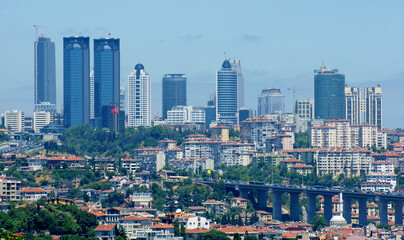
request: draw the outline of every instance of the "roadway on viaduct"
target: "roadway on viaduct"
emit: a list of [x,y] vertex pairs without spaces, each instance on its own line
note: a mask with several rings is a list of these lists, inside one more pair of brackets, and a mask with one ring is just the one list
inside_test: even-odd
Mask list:
[[[267,208],[268,193],[272,193],[272,198],[273,206],[272,210],[273,218],[277,220],[282,220],[282,194],[286,192],[290,195],[290,219],[296,221],[300,221],[300,212],[299,195],[303,193],[308,198],[307,213],[308,222],[311,222],[316,215],[316,196],[320,195],[324,197],[324,217],[329,222],[332,217],[332,196],[342,193],[343,203],[343,215],[347,222],[351,224],[352,200],[357,199],[359,206],[359,225],[367,225],[367,201],[371,200],[379,202],[379,211],[381,223],[388,223],[388,217],[387,204],[392,201],[395,209],[395,224],[403,225],[403,209],[404,195],[389,193],[381,194],[357,192],[351,190],[327,189],[320,189],[312,187],[299,187],[277,184],[272,185],[268,184],[252,184],[232,182],[225,182],[226,186],[226,191],[238,192],[240,197],[247,199],[249,198],[248,193],[253,190],[258,191],[258,209],[263,209]],[[197,181],[213,187],[214,181]]]

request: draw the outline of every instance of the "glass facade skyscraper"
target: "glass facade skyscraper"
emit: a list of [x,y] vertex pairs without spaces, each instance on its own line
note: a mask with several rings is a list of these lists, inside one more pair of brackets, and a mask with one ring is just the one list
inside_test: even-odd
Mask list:
[[345,119],[345,75],[340,73],[337,69],[330,69],[324,66],[317,70],[314,71],[314,96],[315,114],[315,118],[326,119]]
[[264,89],[261,94],[258,98],[258,114],[259,116],[264,114],[273,113],[284,113],[285,111],[285,95],[282,94],[280,89]]
[[39,104],[43,102],[49,102],[52,104],[56,104],[56,81],[55,58],[55,45],[50,38],[39,37],[34,44],[34,80],[35,78],[34,85],[35,90],[34,95],[34,104]]
[[187,78],[183,76],[186,74],[165,74],[162,80],[162,111],[163,111],[162,115],[163,119],[167,119],[167,111],[171,110],[173,106],[174,107],[180,105],[184,106],[187,105],[187,95],[186,84]]
[[89,37],[65,37],[63,40],[63,52],[64,80],[63,84],[64,100],[64,123],[65,127],[76,126],[87,124],[89,124],[90,112],[90,94],[89,79],[90,75],[89,42]]
[[107,38],[108,39],[103,38],[101,39],[94,39],[94,109],[95,127],[101,127],[102,109],[103,106],[108,106],[111,104],[118,104],[120,101],[120,56],[119,39]]
[[217,95],[216,100],[216,109],[218,120],[229,126],[237,124],[238,98],[238,76],[237,71],[233,69],[228,59],[223,62],[221,70],[217,71],[216,92]]

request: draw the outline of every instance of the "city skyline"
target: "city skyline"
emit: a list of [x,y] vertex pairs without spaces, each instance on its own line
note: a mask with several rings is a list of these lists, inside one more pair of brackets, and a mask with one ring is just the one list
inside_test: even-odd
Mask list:
[[[189,95],[194,97],[188,99],[188,105],[204,106],[215,87],[215,71],[224,58],[237,58],[243,62],[243,73],[245,81],[245,106],[256,109],[256,100],[263,88],[279,88],[286,94],[286,112],[292,112],[292,96],[285,88],[293,87],[313,86],[313,78],[312,71],[320,66],[322,61],[330,68],[337,68],[346,75],[346,84],[355,87],[371,87],[380,84],[383,89],[384,101],[384,127],[401,127],[402,107],[393,103],[402,98],[399,90],[404,74],[402,57],[404,50],[403,32],[394,29],[403,29],[403,17],[399,13],[403,6],[402,2],[396,1],[380,4],[372,2],[349,4],[343,1],[333,5],[332,10],[328,5],[321,6],[312,1],[302,3],[296,2],[295,7],[289,8],[287,3],[258,3],[249,5],[247,11],[237,19],[226,29],[215,27],[215,23],[238,14],[243,10],[241,2],[228,3],[217,3],[217,7],[228,7],[222,16],[213,13],[208,19],[192,10],[196,6],[176,1],[171,4],[177,6],[194,20],[189,23],[184,23],[181,16],[177,16],[159,26],[161,20],[168,15],[163,10],[168,6],[163,2],[156,6],[145,3],[139,3],[139,7],[145,7],[145,13],[141,13],[140,20],[146,12],[158,17],[138,27],[147,33],[139,39],[127,31],[128,24],[122,21],[130,16],[128,10],[114,5],[114,9],[121,13],[122,17],[110,23],[95,14],[101,8],[85,2],[83,7],[86,11],[79,10],[74,16],[85,13],[90,17],[84,19],[75,19],[67,23],[52,20],[57,18],[56,12],[62,16],[71,10],[61,13],[58,9],[58,5],[45,0],[49,5],[50,14],[42,16],[39,11],[34,10],[39,8],[28,2],[24,4],[3,2],[0,17],[0,28],[16,37],[15,42],[19,49],[2,43],[0,62],[4,67],[9,62],[12,66],[3,68],[0,78],[12,80],[13,84],[9,84],[0,91],[1,112],[14,109],[23,110],[28,116],[32,111],[33,93],[33,63],[32,44],[35,34],[32,25],[36,23],[49,27],[39,29],[39,33],[54,40],[56,49],[58,110],[62,103],[62,37],[80,34],[94,39],[110,35],[121,39],[122,45],[121,51],[122,59],[121,76],[127,76],[137,62],[141,62],[148,66],[149,72],[156,79],[152,81],[153,97],[152,113],[161,112],[161,78],[164,74],[172,72],[182,72],[187,74]],[[313,98],[313,91],[299,91],[296,99]],[[201,9],[207,11],[214,7],[208,4],[194,3]],[[171,32],[164,29],[169,25],[175,24],[179,25]],[[135,4],[126,3],[128,9]],[[284,21],[279,27],[274,23]],[[127,80],[121,84],[127,88]],[[197,28],[190,28],[193,22]],[[17,20],[14,15],[22,15]],[[340,19],[342,9],[344,18]],[[12,23],[9,27],[4,22]]]

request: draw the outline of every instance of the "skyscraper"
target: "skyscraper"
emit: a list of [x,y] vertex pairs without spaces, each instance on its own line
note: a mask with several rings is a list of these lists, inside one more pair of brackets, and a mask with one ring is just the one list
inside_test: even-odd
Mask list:
[[319,69],[314,71],[314,85],[315,93],[314,91],[315,118],[328,119],[345,119],[345,75],[340,73],[337,69],[330,69],[324,66]]
[[90,95],[89,82],[90,72],[89,49],[89,37],[65,37],[63,40],[64,47],[63,53],[64,63],[64,90],[63,88],[64,96],[64,123],[65,127],[78,126],[85,124],[89,124],[90,110]]
[[232,67],[229,60],[226,59],[223,63],[221,70],[217,71],[216,92],[217,97],[216,98],[216,111],[218,120],[223,122],[228,125],[232,125],[237,124],[237,120],[238,100],[237,101],[238,93],[238,75],[236,70],[232,69]]
[[151,76],[144,70],[144,66],[140,63],[135,66],[134,70],[128,77],[128,127],[151,126]]
[[345,118],[349,120],[351,124],[360,124],[362,123],[361,118],[361,89],[358,87],[350,87],[346,86],[345,89],[345,103],[346,109]]
[[280,89],[276,89],[272,88],[273,89],[263,89],[261,94],[258,98],[258,114],[259,116],[264,114],[271,113],[284,113],[285,111],[285,95],[282,94]]
[[42,102],[49,102],[56,105],[56,81],[55,58],[55,45],[50,38],[39,37],[34,44],[34,70],[35,68],[34,77],[34,86],[35,90],[34,95],[34,104],[38,104]]
[[242,107],[244,107],[244,78],[242,72],[240,61],[241,60],[235,59],[229,59],[229,61],[233,70],[235,70],[237,73],[237,101],[238,105],[237,109],[239,109]]
[[187,78],[183,76],[186,74],[165,74],[162,80],[162,108],[163,114],[162,112],[163,119],[167,119],[167,111],[171,110],[173,107],[181,105],[183,106],[187,105],[187,95],[186,84]]
[[371,87],[365,88],[365,123],[370,124],[377,125],[377,126],[380,131],[383,127],[383,103],[382,90],[379,84],[377,87]]
[[111,104],[119,104],[120,100],[120,58],[119,39],[107,38],[108,39],[103,38],[99,39],[94,39],[94,107],[95,127],[101,127],[102,109],[103,106],[108,106]]
[[90,92],[90,119],[94,120],[94,71],[91,71],[90,74],[90,88],[89,86]]

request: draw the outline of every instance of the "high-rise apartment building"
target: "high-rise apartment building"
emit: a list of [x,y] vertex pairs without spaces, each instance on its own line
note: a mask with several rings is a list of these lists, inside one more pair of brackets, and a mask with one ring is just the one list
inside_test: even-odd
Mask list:
[[89,79],[90,75],[89,39],[88,37],[84,37],[65,37],[63,40],[64,48],[63,53],[64,63],[64,86],[63,90],[64,94],[64,123],[65,127],[76,126],[87,124],[89,124],[90,112],[90,83]]
[[49,113],[51,112],[41,111],[35,111],[33,114],[33,129],[35,132],[36,133],[40,133],[40,132],[43,127],[48,125],[52,123],[53,121],[53,114]]
[[293,111],[301,117],[304,117],[312,119],[314,118],[314,100],[312,99],[305,99],[301,100],[296,100],[295,107],[295,111]]
[[221,70],[217,71],[216,86],[216,107],[217,119],[227,125],[232,125],[237,124],[238,96],[238,75],[237,71],[232,68],[230,61],[226,59],[223,63]]
[[328,119],[345,119],[345,75],[340,73],[337,69],[330,69],[326,67],[322,66],[319,70],[314,70],[314,90],[315,88],[314,96],[315,114],[315,118]]
[[258,98],[258,116],[269,113],[284,113],[285,111],[285,95],[282,94],[280,89],[264,89],[261,94]]
[[377,125],[377,126],[380,131],[383,127],[383,102],[382,91],[380,85],[376,86],[378,87],[371,87],[365,88],[364,96],[365,106],[365,123],[370,124]]
[[167,118],[166,120],[168,124],[175,124],[194,123],[198,123],[200,124],[205,123],[205,112],[203,108],[202,107],[184,106],[176,106],[167,112]]
[[173,106],[174,107],[180,105],[184,106],[187,105],[187,93],[186,86],[187,78],[183,76],[186,74],[165,74],[162,80],[162,115],[163,119],[167,119],[167,111],[171,110]]
[[144,70],[144,66],[140,63],[135,66],[134,70],[128,77],[128,127],[151,126],[151,76]]
[[120,100],[120,54],[119,39],[107,38],[108,39],[103,38],[99,39],[94,39],[94,112],[95,126],[97,127],[101,126],[102,110],[102,106],[108,106],[111,104],[119,104]]
[[360,124],[362,123],[361,118],[361,92],[359,87],[350,87],[346,86],[345,89],[345,107],[346,105],[345,112],[345,118],[349,120],[351,124]]
[[4,114],[4,126],[12,131],[17,132],[23,132],[25,127],[25,119],[24,112],[16,110],[11,110],[13,111],[6,111]]
[[34,86],[35,90],[34,95],[34,104],[38,104],[42,102],[49,102],[56,105],[56,85],[55,50],[55,45],[50,38],[40,37],[34,42]]
[[235,70],[237,73],[237,101],[238,105],[237,109],[244,107],[244,78],[242,72],[241,64],[239,59],[229,59],[229,61],[233,70]]

